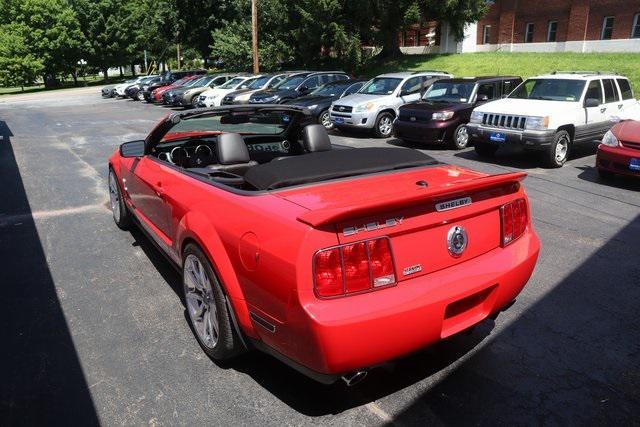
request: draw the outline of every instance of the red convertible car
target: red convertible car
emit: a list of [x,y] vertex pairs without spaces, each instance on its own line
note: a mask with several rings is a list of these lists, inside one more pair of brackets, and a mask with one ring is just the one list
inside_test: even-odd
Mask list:
[[342,378],[350,385],[365,377],[368,368],[424,348],[493,317],[510,306],[530,278],[541,246],[531,226],[529,203],[522,184],[525,173],[510,173],[492,176],[441,163],[418,151],[401,148],[344,148],[332,146],[326,130],[303,107],[276,105],[219,107],[171,114],[159,123],[144,140],[125,143],[109,158],[109,187],[114,220],[123,229],[134,221],[182,272],[185,308],[200,346],[213,359],[226,359],[253,347],[269,353],[303,373],[326,384]]
[[618,123],[604,136],[601,144],[599,145],[596,158],[596,164],[599,174],[605,178],[610,177],[615,174],[634,176],[640,176],[640,121],[629,120]]

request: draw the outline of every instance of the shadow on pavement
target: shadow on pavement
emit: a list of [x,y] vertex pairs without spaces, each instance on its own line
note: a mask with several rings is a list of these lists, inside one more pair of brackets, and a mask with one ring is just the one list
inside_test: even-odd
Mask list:
[[74,424],[97,425],[98,419],[82,369],[56,290],[33,218],[11,142],[12,134],[5,122],[0,121],[0,184],[2,191],[0,213],[0,285],[2,289],[0,316],[2,350],[0,354],[0,425]]
[[477,327],[473,334],[457,336],[426,350],[372,369],[364,381],[354,387],[347,387],[341,380],[330,386],[323,385],[306,377],[272,357],[257,351],[249,353],[226,365],[218,365],[222,368],[230,368],[249,375],[259,384],[283,402],[298,412],[308,416],[320,416],[339,413],[369,403],[410,386],[444,369],[475,348],[489,334],[494,325],[493,321],[487,321]]
[[636,191],[640,191],[640,177],[636,177],[616,175],[610,178],[606,178],[600,177],[596,167],[578,167],[582,172],[578,176],[579,179],[590,182],[615,188]]
[[640,411],[640,328],[638,320],[638,303],[640,299],[640,244],[640,216],[638,216],[540,300],[529,308],[504,330],[445,379],[419,397],[396,417],[400,425],[411,425],[425,419],[434,418],[445,425],[474,424],[528,425],[533,424],[586,425],[629,425],[637,422]]
[[[473,150],[463,151],[455,154],[456,157],[483,162],[500,166],[510,167],[522,169],[534,169],[544,167],[543,156],[543,152],[531,151],[525,151],[516,147],[503,147],[492,157],[481,157]],[[597,144],[581,144],[574,147],[571,151],[569,161],[579,159],[593,155],[597,150]]]

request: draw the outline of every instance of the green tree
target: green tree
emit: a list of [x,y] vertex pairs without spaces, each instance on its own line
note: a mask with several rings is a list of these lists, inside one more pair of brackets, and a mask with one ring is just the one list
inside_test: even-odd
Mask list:
[[21,24],[16,23],[0,25],[0,84],[7,87],[13,87],[20,86],[24,91],[24,86],[32,84],[43,71],[44,67],[43,63],[30,52],[25,40],[22,35],[29,30]]
[[66,0],[22,0],[16,4],[14,22],[20,24],[21,34],[30,54],[44,64],[45,85],[49,85],[55,81],[57,75],[71,73],[75,80],[78,62],[83,56],[87,49],[87,43],[74,10]]

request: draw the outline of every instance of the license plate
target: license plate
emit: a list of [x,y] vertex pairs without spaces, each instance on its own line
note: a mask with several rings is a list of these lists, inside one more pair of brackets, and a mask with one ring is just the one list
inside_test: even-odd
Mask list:
[[340,117],[335,117],[334,120],[335,123],[340,124],[344,123],[344,118]]
[[490,140],[494,142],[497,142],[502,143],[506,141],[506,135],[505,133],[495,132],[491,132],[490,135]]
[[629,165],[629,169],[633,171],[640,172],[640,159],[631,159]]

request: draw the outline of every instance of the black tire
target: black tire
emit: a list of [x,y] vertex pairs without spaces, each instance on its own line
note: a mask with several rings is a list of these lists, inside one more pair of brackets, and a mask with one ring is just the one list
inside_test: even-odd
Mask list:
[[193,96],[190,103],[192,108],[197,108],[198,101],[199,95],[194,95],[196,96]]
[[[183,279],[183,295],[190,325],[200,345],[207,355],[215,360],[221,361],[230,359],[242,352],[244,347],[240,339],[236,334],[228,307],[227,308],[226,297],[221,284],[210,263],[207,257],[197,245],[193,244],[188,244],[184,251],[182,275]],[[187,272],[188,266],[187,260],[191,257],[195,257],[204,269],[209,281],[211,289],[211,295],[208,295],[208,304],[215,304],[216,313],[215,314],[218,324],[218,334],[215,344],[210,345],[203,341],[199,333],[194,320],[195,312],[191,311],[188,301],[188,294],[193,294],[189,289],[189,285],[185,275],[192,274]]]
[[329,109],[328,109],[321,112],[318,117],[318,123],[323,125],[327,130],[331,130],[335,128],[335,124],[330,120],[330,114]]
[[455,150],[460,150],[464,149],[468,146],[470,138],[468,132],[466,125],[463,123],[458,126],[453,133],[451,137],[451,147]]
[[561,168],[566,162],[571,152],[571,147],[572,143],[570,135],[567,131],[561,130],[556,133],[550,146],[544,153],[544,158],[546,166],[550,168]]
[[376,120],[374,128],[374,132],[377,138],[390,138],[393,134],[393,124],[394,116],[388,112],[384,112],[379,114]]
[[499,147],[495,145],[482,142],[475,142],[474,145],[475,152],[481,157],[493,157],[497,151]]
[[112,212],[114,221],[119,228],[126,231],[131,225],[131,215],[124,201],[118,177],[115,173],[112,168],[109,168],[109,176],[108,180],[110,200],[110,205]]
[[614,173],[609,171],[598,168],[597,169],[598,174],[601,179],[608,180],[614,177],[615,175]]

